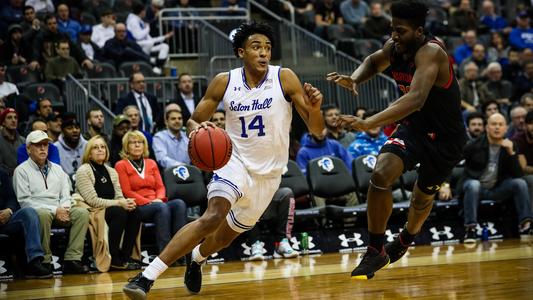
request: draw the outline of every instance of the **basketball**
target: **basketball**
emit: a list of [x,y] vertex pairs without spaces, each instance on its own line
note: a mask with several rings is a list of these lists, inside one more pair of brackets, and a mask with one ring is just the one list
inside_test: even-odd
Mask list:
[[207,129],[201,128],[195,133],[192,136],[189,142],[188,150],[191,161],[194,165],[204,171],[210,172],[222,168],[229,160],[232,153],[232,143],[226,131],[217,127],[208,127]]

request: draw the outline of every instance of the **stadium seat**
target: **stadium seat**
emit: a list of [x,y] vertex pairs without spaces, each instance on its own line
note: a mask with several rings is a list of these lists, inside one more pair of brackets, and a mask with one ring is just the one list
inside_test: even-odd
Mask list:
[[207,201],[207,189],[204,183],[203,175],[199,169],[190,165],[180,165],[182,166],[171,167],[164,170],[163,175],[163,179],[168,199],[182,199],[187,205],[189,207],[201,205]]
[[97,63],[95,67],[91,70],[88,71],[88,77],[91,78],[114,78],[118,77],[117,73],[114,66],[112,64],[106,63]]
[[50,99],[54,107],[62,107],[65,105],[61,99],[61,94],[59,88],[55,85],[51,83],[33,83],[26,86],[24,90],[23,94],[31,100],[38,101],[39,99],[48,98]]
[[312,195],[324,198],[330,198],[342,196],[355,191],[356,187],[347,168],[342,160],[338,158],[330,156],[322,156],[324,157],[315,158],[308,162],[307,169],[307,178]]
[[14,66],[8,66],[6,73],[7,77],[7,81],[14,83],[20,88],[22,89],[29,84],[36,83],[41,81],[41,74],[39,71],[35,70],[32,71],[31,69],[24,65],[16,65]]
[[287,167],[287,171],[282,174],[282,178],[281,180],[280,187],[286,187],[291,188],[295,198],[298,199],[304,196],[309,195],[309,186],[305,176],[304,175],[295,161],[289,160]]
[[142,72],[145,77],[150,77],[155,76],[154,72],[152,70],[152,66],[148,63],[144,61],[135,61],[133,62],[126,62],[122,63],[119,67],[119,70],[123,77],[130,77],[132,73],[140,71],[141,72]]
[[376,156],[372,155],[364,155],[357,158],[352,161],[352,175],[355,183],[356,189],[360,202],[366,202],[366,196],[368,189],[371,176],[377,160]]

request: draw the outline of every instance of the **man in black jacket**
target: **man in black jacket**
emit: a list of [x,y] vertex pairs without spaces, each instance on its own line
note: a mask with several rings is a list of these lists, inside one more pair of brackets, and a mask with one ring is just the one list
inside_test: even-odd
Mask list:
[[40,229],[40,224],[38,216],[36,212],[33,208],[27,207],[21,209],[12,186],[11,179],[6,172],[0,170],[0,233],[16,236],[23,236],[25,243],[25,247],[28,264],[26,274],[26,278],[51,278],[52,274],[49,268],[44,267],[41,262],[44,256],[44,252],[41,246]]
[[102,54],[104,59],[113,61],[117,69],[123,62],[136,61],[145,61],[150,63],[150,57],[144,53],[141,47],[136,43],[132,41],[127,39],[127,33],[126,26],[122,23],[118,23],[115,27],[115,37],[112,38],[106,41],[103,47],[103,52]]
[[464,149],[465,168],[462,186],[464,193],[464,222],[466,231],[464,243],[476,243],[477,208],[480,199],[490,199],[498,201],[502,201],[512,197],[519,217],[519,230],[521,235],[527,235],[532,233],[531,222],[533,218],[529,202],[528,187],[523,177],[523,172],[519,162],[516,147],[511,140],[505,138],[507,126],[504,116],[497,113],[488,118],[486,128],[486,134],[483,135],[467,144]]
[[195,95],[193,89],[194,83],[191,75],[187,73],[181,73],[178,78],[178,92],[175,100],[171,102],[178,104],[182,110],[183,124],[186,124],[200,100],[199,95]]

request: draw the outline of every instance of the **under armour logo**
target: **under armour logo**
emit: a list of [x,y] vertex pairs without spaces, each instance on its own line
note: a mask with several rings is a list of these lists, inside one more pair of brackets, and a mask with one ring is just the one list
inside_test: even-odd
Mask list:
[[141,252],[141,259],[144,264],[149,264],[154,260],[156,256],[154,255],[149,255],[147,251],[146,250]]
[[[487,222],[486,225],[487,228],[490,234],[490,235],[494,235],[498,232],[496,228],[494,227],[494,223],[490,222]],[[478,223],[476,226],[476,232],[478,236],[481,236],[482,234],[483,227],[481,227]]]
[[333,161],[328,157],[322,157],[318,162],[318,166],[327,172],[331,172],[333,170],[334,166]]
[[[248,256],[252,255],[251,251],[251,247],[246,244],[247,243],[242,243],[241,246],[244,249],[243,252],[244,255],[248,255]],[[261,253],[263,254],[267,253],[267,250],[264,248],[265,244],[264,242],[260,242],[261,248]]]
[[376,164],[377,160],[376,156],[372,155],[368,155],[362,159],[362,163],[366,166],[372,170],[374,169]]
[[389,229],[387,229],[385,233],[386,237],[386,241],[388,242],[392,242],[394,239],[396,237],[400,234],[403,229],[404,228],[400,228],[398,232],[399,233],[391,233],[393,232]]
[[[295,236],[291,237],[290,241],[292,244],[292,248],[296,250],[300,250],[300,242]],[[313,238],[310,234],[308,237],[308,248],[311,249],[315,248],[315,244],[313,242]]]
[[190,174],[188,168],[184,166],[179,166],[173,169],[173,174],[179,178],[183,180],[185,180],[190,177]]
[[241,89],[241,87],[234,87],[234,91],[240,91]]
[[5,269],[4,266],[6,262],[2,260],[0,260],[0,274],[6,273],[7,271],[6,267]]
[[454,237],[454,235],[451,231],[451,227],[447,226],[444,226],[443,229],[445,230],[441,231],[438,231],[436,227],[433,227],[428,230],[432,233],[432,239],[436,240],[440,240],[440,236],[446,236],[448,240]]
[[356,246],[360,246],[364,244],[364,243],[361,239],[361,234],[357,233],[353,233],[353,237],[348,237],[344,234],[339,235],[338,237],[341,241],[341,246],[344,247],[349,247],[349,243],[356,243]]
[[52,256],[52,260],[51,264],[52,264],[54,270],[57,270],[61,268],[61,264],[59,264],[59,257],[57,256]]

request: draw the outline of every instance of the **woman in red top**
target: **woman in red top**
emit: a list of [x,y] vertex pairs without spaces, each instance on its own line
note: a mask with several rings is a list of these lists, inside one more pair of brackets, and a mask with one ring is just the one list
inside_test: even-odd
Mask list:
[[165,188],[159,170],[155,161],[148,158],[149,152],[146,138],[141,132],[136,130],[127,132],[122,139],[122,149],[121,154],[122,160],[116,163],[115,168],[118,174],[123,193],[126,198],[134,198],[141,217],[142,222],[154,222],[156,226],[156,240],[158,245],[159,253],[166,246],[173,234],[186,224],[187,217],[186,212],[186,205],[184,201],[180,199],[173,199],[167,201]]

